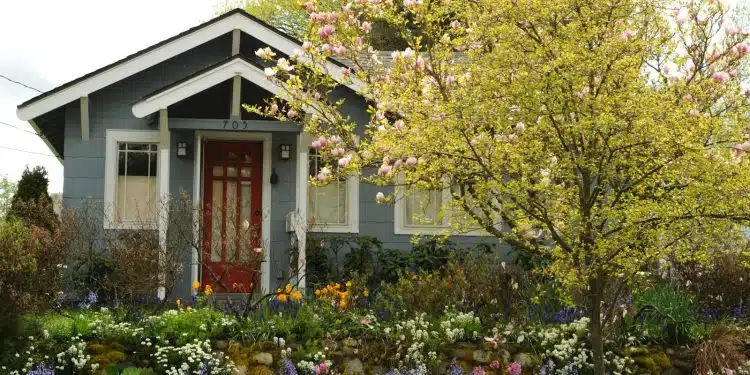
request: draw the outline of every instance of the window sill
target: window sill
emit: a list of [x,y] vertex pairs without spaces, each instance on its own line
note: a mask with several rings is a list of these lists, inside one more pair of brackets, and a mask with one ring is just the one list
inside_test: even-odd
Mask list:
[[111,230],[157,230],[159,226],[155,223],[141,222],[120,222],[116,223],[106,222],[104,224],[104,229]]
[[310,232],[321,233],[358,233],[359,229],[357,225],[333,225],[319,224],[315,224],[310,227]]
[[406,226],[404,227],[398,227],[394,228],[394,233],[398,235],[439,235],[462,236],[491,237],[492,235],[484,230],[478,229],[463,232],[459,232],[448,226],[442,226],[438,227],[434,226]]

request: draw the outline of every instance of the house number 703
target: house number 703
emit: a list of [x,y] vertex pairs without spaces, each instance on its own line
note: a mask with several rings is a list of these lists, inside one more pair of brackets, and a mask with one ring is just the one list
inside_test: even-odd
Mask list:
[[231,127],[231,129],[236,130],[247,130],[247,122],[243,120],[244,121],[230,120],[224,120],[223,123],[223,129],[227,129]]

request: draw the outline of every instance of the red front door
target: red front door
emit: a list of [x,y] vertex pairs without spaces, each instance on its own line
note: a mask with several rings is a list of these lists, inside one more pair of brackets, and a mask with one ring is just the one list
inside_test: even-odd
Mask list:
[[258,285],[258,274],[263,256],[260,233],[261,221],[262,171],[262,142],[250,142],[206,141],[204,145],[203,198],[203,248],[202,261],[203,267],[201,281],[203,285],[211,285],[217,292],[252,292]]

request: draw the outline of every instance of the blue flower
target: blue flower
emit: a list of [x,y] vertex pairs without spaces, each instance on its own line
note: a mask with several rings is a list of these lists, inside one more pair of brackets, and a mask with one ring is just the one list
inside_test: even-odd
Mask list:
[[297,375],[298,373],[295,364],[288,358],[284,358],[283,360],[281,372],[282,375]]
[[39,365],[34,369],[30,370],[26,375],[55,375],[55,371],[53,367],[49,367],[49,368],[45,367],[44,363],[43,363]]

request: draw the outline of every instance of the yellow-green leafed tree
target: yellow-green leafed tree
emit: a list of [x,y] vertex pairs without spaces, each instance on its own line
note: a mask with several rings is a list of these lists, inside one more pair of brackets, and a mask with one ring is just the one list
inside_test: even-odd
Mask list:
[[[314,1],[300,5],[310,13],[309,33],[298,56],[276,56],[267,48],[256,53],[278,65],[266,70],[268,77],[284,89],[284,95],[264,107],[247,109],[286,120],[305,119],[304,126],[328,164],[313,180],[324,184],[338,174],[356,173],[373,164],[378,171],[362,177],[384,185],[399,184],[399,189],[450,189],[453,199],[444,212],[461,207],[467,220],[452,220],[455,231],[477,225],[509,244],[550,258],[550,272],[574,295],[581,295],[588,311],[596,375],[605,373],[602,330],[615,314],[618,292],[639,283],[639,271],[663,258],[709,260],[709,251],[728,247],[742,240],[739,224],[750,221],[750,139],[748,135],[749,90],[743,89],[737,67],[749,51],[750,26],[729,22],[727,5],[719,1],[611,0],[398,0],[355,0],[335,12],[320,11]],[[370,123],[363,138],[352,137],[356,124],[341,112],[343,101],[333,99],[345,84],[355,88],[372,104]],[[399,27],[410,48],[385,54],[372,48],[371,25],[382,20]],[[395,198],[380,194],[373,198],[386,205]],[[332,59],[345,59],[348,68],[330,63]]]

